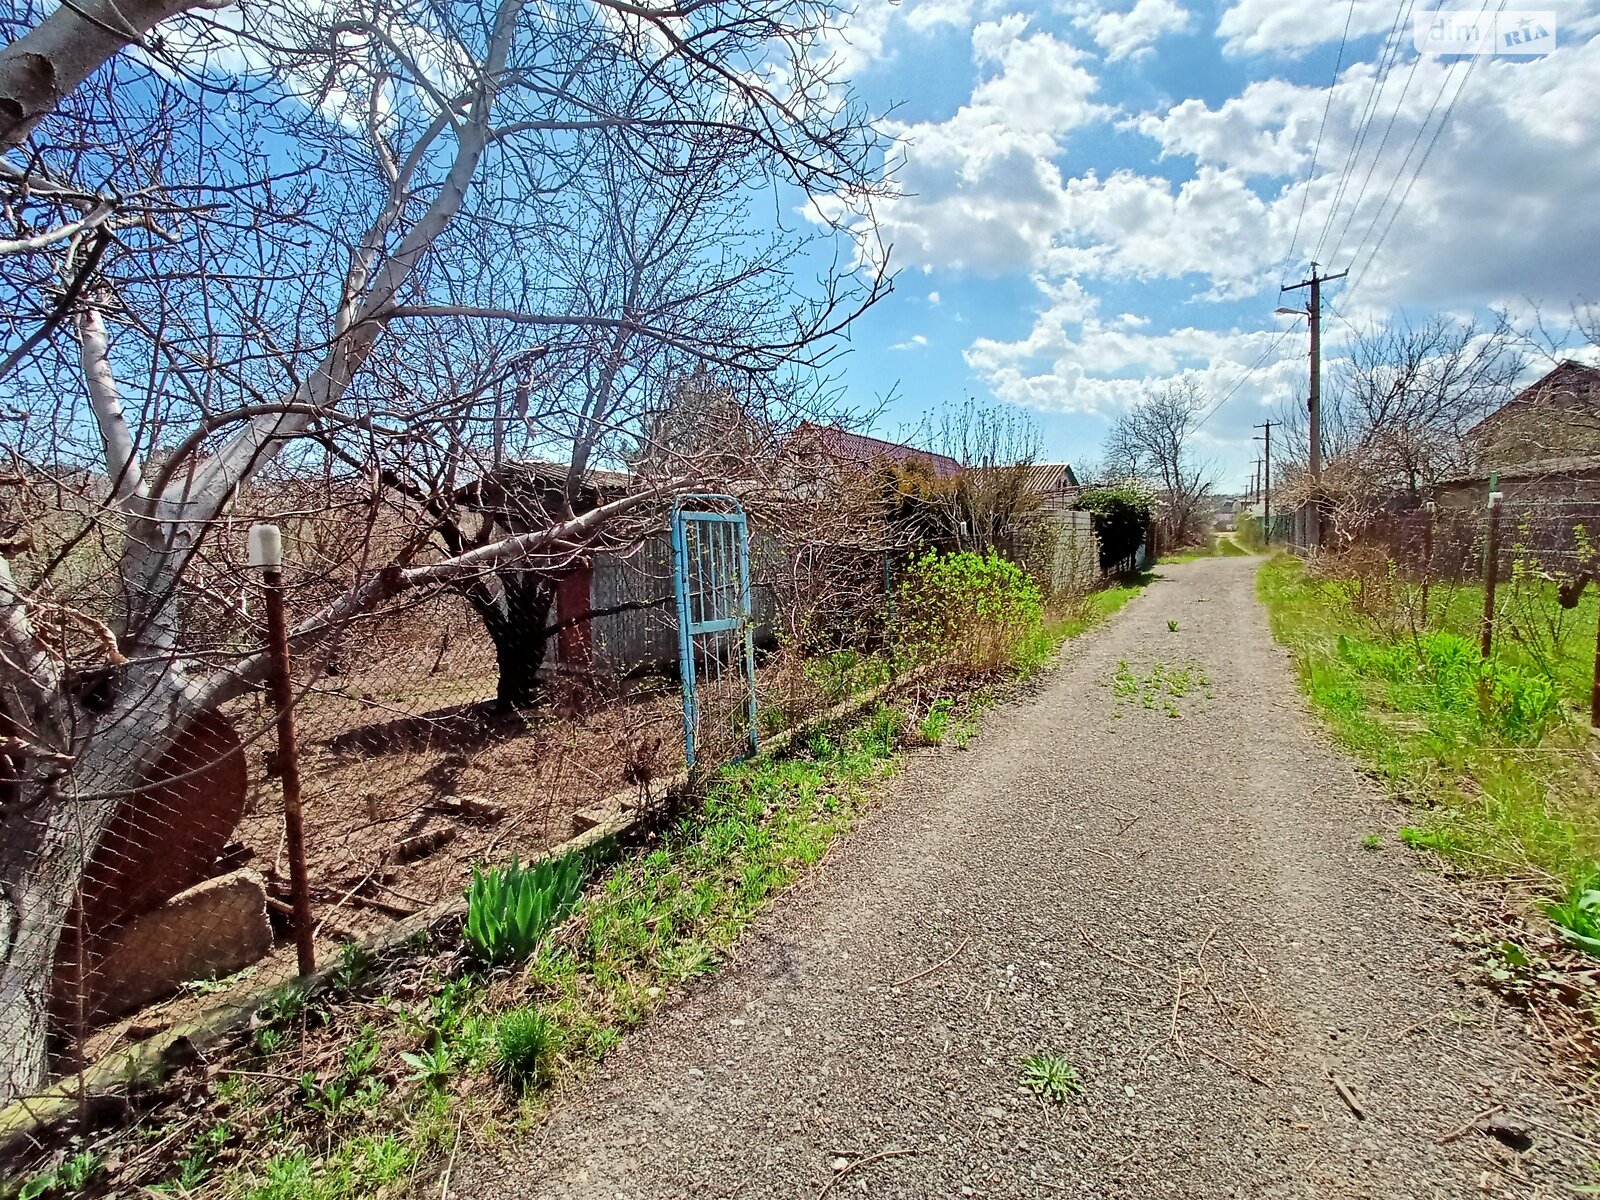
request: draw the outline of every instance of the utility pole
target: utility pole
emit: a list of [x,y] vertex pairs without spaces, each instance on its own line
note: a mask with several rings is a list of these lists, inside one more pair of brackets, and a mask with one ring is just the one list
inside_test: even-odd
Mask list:
[[1347,277],[1348,271],[1333,275],[1318,275],[1318,263],[1312,262],[1310,277],[1296,284],[1280,287],[1280,293],[1309,288],[1309,304],[1306,310],[1278,308],[1279,313],[1307,316],[1309,325],[1309,351],[1310,369],[1308,402],[1309,414],[1309,469],[1313,484],[1315,497],[1311,517],[1311,545],[1321,545],[1320,510],[1322,467],[1321,411],[1320,400],[1320,352],[1321,284]]
[[1264,450],[1261,462],[1264,484],[1263,537],[1263,545],[1271,545],[1271,505],[1270,472],[1271,429],[1282,424],[1269,420],[1254,427],[1263,429],[1265,434],[1252,440],[1264,441]]
[[1251,501],[1255,502],[1260,499],[1261,483],[1261,459],[1258,457],[1254,465],[1254,474],[1251,492]]

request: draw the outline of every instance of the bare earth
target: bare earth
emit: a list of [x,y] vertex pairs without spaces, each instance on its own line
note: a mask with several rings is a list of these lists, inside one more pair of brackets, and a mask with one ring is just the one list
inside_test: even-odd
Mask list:
[[[449,1191],[460,1197],[949,1197],[1318,1197],[1555,1196],[1588,1181],[1596,1136],[1528,1055],[1524,1016],[1469,978],[1467,955],[1448,940],[1459,902],[1393,836],[1404,817],[1315,732],[1253,594],[1254,560],[1220,558],[1176,567],[1108,626],[1067,646],[1065,662],[1033,695],[995,710],[967,753],[947,748],[915,755],[878,810],[834,849],[812,887],[783,899],[741,944],[738,960],[631,1038],[502,1159],[457,1161]],[[1083,1076],[1083,1096],[1057,1108],[1019,1089],[1019,1061],[1040,1049],[1065,1054]],[[1521,1155],[1469,1124],[1497,1105],[1535,1140]],[[1113,683],[1123,662],[1136,683],[1189,666],[1188,677],[1146,703]],[[1367,831],[1383,834],[1378,852],[1360,846]],[[922,979],[893,985],[950,958]]]

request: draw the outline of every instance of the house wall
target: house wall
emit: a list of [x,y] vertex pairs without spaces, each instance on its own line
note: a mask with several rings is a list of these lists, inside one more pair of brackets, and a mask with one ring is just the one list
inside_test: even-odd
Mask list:
[[[1501,475],[1497,484],[1508,507],[1529,503],[1552,504],[1600,504],[1600,462],[1579,468],[1536,474]],[[1440,508],[1463,509],[1484,507],[1489,493],[1489,479],[1484,477],[1448,481],[1433,485],[1429,496]]]
[[[678,665],[678,629],[670,536],[664,532],[647,537],[637,551],[628,555],[596,555],[591,568],[588,595],[588,610],[599,611],[624,605],[639,605],[625,611],[598,616],[587,622],[587,639],[579,636],[554,641],[547,655],[546,665],[590,670],[610,677],[675,670]],[[757,645],[773,644],[774,601],[771,589],[755,582],[750,593]],[[583,645],[587,641],[587,659],[568,650]]]

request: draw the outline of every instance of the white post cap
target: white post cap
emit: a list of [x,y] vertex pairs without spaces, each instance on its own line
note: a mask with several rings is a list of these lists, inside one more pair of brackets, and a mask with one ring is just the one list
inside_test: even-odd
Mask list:
[[249,566],[265,570],[279,570],[282,564],[282,539],[279,527],[271,524],[257,524],[251,526],[249,533]]

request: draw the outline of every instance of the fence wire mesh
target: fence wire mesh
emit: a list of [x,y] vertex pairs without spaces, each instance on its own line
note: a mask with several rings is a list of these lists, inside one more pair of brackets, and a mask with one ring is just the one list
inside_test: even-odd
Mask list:
[[[105,518],[103,480],[50,493],[33,485],[7,495],[6,525],[31,531],[19,575],[0,584],[30,616],[26,636],[8,636],[0,722],[0,795],[8,879],[31,891],[7,933],[13,951],[0,995],[0,1097],[25,1098],[145,1035],[195,1018],[230,997],[295,977],[293,843],[287,832],[277,709],[270,698],[263,574],[248,563],[248,529],[261,519],[283,526],[282,594],[291,647],[291,694],[304,822],[304,866],[318,961],[462,893],[474,863],[531,856],[625,807],[651,803],[685,767],[673,558],[666,513],[637,524],[602,550],[530,558],[396,592],[347,616],[338,608],[354,587],[388,587],[415,534],[377,515],[368,490],[291,479],[241,496],[223,525],[210,529],[172,595],[149,596],[125,569],[122,525]],[[752,516],[749,545],[757,728],[766,737],[894,675],[895,593],[921,554],[992,548],[1022,564],[1050,594],[1081,595],[1100,582],[1099,550],[1088,514],[1057,507],[973,545],[926,543],[838,523],[773,530]],[[706,767],[740,753],[749,696],[736,665],[743,639],[724,635],[707,647],[700,701]],[[171,636],[140,636],[162,651],[124,660],[111,629],[172,619]],[[28,653],[48,665],[55,687],[29,692]]]
[[1486,493],[1478,504],[1426,506],[1378,514],[1328,556],[1327,572],[1349,582],[1352,607],[1367,617],[1419,636],[1431,630],[1449,630],[1477,641],[1481,648],[1550,678],[1567,701],[1593,718],[1600,658],[1600,570],[1600,502],[1512,494],[1490,502]]
[[[514,619],[492,621],[460,586],[423,589],[293,658],[292,680],[305,820],[305,861],[318,956],[461,894],[474,863],[524,857],[569,838],[605,813],[655,800],[685,765],[671,549],[665,528],[655,528],[621,552],[595,555],[554,572],[508,566],[491,580]],[[95,694],[109,671],[104,665],[63,675],[72,700],[101,721],[87,745],[131,763],[152,726],[142,717],[194,671],[252,673],[239,695],[186,716],[170,745],[143,764],[137,786],[105,791],[81,764],[62,763],[56,786],[76,800],[39,819],[25,812],[27,773],[41,769],[36,741],[23,753],[19,722],[6,728],[7,853],[50,865],[61,902],[47,919],[9,931],[45,983],[2,1017],[8,1053],[0,1084],[6,1099],[29,1096],[46,1080],[86,1067],[130,1041],[213,1008],[223,988],[263,986],[295,976],[289,855],[275,709],[264,689],[262,577],[244,562],[245,522],[218,541],[202,581],[178,600],[204,612],[166,661],[143,667],[141,703],[97,714]],[[863,676],[807,664],[808,651],[865,656],[887,644],[886,551],[813,543],[793,545],[758,536],[752,554],[759,718],[772,731],[820,711],[857,685]],[[362,568],[290,534],[283,592],[291,631],[326,608],[338,564],[347,584]],[[105,663],[103,626],[78,617],[87,601],[34,606],[37,626],[66,647],[65,662]],[[741,639],[704,648],[707,679],[732,679]],[[708,767],[734,756],[733,739],[710,739],[701,756]],[[737,688],[703,688],[702,709],[717,709]],[[701,717],[709,727],[736,724],[721,710]]]

